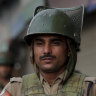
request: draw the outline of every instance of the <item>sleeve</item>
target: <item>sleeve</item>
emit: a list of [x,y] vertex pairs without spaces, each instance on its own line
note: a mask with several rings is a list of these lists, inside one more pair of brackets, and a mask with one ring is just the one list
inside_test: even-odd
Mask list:
[[9,92],[4,89],[0,95],[1,96],[12,96]]
[[22,96],[22,78],[11,78],[9,83],[5,86],[5,89],[13,96]]
[[83,87],[84,91],[83,89],[84,93],[83,91],[83,96],[96,96],[96,77],[86,77],[84,81]]

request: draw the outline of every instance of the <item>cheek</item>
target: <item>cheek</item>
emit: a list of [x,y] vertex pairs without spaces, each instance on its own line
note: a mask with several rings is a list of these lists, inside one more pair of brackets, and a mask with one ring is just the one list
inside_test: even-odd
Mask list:
[[40,59],[39,58],[42,54],[42,49],[40,48],[34,47],[34,57],[36,61]]
[[59,47],[57,48],[53,48],[53,52],[52,50],[53,54],[57,57],[57,59],[61,60],[65,60],[67,58],[68,54],[67,48],[65,47]]

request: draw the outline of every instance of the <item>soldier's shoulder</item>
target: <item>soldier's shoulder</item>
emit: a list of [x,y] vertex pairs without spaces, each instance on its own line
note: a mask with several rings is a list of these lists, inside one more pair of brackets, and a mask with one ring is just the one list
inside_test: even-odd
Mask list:
[[83,85],[84,92],[84,96],[88,95],[89,96],[96,96],[96,77],[85,77]]
[[11,78],[9,83],[5,86],[5,89],[10,93],[11,93],[12,96],[23,96],[21,95],[22,85],[22,78],[20,77],[14,77],[12,78]]
[[38,78],[36,73],[31,73],[33,74],[24,75],[23,78],[23,83],[22,83],[24,88],[26,89],[27,88],[32,86],[36,86],[36,84],[40,83],[39,78]]
[[12,77],[14,78],[10,78],[10,82],[5,86],[5,89],[7,89],[11,88],[15,86],[21,86],[22,84],[22,78],[20,77]]
[[87,82],[91,82],[95,84],[96,84],[96,77],[85,77],[84,81]]
[[12,77],[14,78],[10,78],[10,83],[17,82],[21,83],[22,82],[22,78],[20,77]]
[[93,77],[94,76],[89,76],[80,72],[81,71],[76,70],[74,73],[74,76],[78,76],[82,77],[83,75],[84,79],[85,84],[86,83],[90,83],[90,82],[94,84],[96,84],[96,77],[95,76]]
[[[85,77],[83,85],[84,87],[90,89],[94,89],[95,88],[96,91],[96,77]],[[94,88],[92,88],[93,86]]]

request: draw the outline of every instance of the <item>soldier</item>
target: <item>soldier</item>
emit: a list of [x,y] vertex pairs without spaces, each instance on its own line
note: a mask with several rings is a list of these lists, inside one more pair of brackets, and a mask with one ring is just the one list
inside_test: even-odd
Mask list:
[[[34,16],[29,26],[29,27],[26,37],[25,35],[25,39],[27,43],[30,47],[31,60],[34,68],[35,73],[23,76],[23,81],[24,82],[20,83],[17,82],[17,86],[19,83],[20,87],[22,83],[22,95],[25,96],[73,96],[96,96],[96,78],[94,77],[87,77],[86,75],[79,73],[75,72],[75,67],[77,59],[77,53],[79,49],[80,43],[80,33],[82,29],[83,15],[83,10],[84,10],[83,6],[76,7],[72,8],[51,8],[45,7],[39,6],[41,7],[37,7],[34,13]],[[20,88],[16,88],[16,83],[10,82],[9,86],[11,86],[11,89],[15,87],[14,91],[15,90],[21,90]],[[15,94],[17,91],[13,93],[13,91],[9,90],[7,85],[6,89],[8,92],[12,94],[12,96],[19,96]]]
[[12,75],[12,71],[14,63],[13,65],[13,63],[12,54],[9,52],[0,52],[0,93],[2,90],[8,82],[9,82]]

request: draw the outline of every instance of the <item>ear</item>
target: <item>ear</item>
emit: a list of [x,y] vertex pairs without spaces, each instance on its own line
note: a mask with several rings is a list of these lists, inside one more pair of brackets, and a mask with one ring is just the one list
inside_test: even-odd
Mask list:
[[34,16],[38,13],[44,10],[49,9],[53,9],[47,6],[40,6],[36,8],[34,12]]

